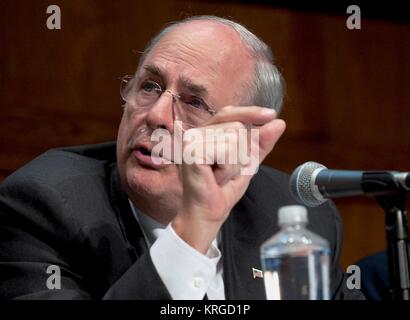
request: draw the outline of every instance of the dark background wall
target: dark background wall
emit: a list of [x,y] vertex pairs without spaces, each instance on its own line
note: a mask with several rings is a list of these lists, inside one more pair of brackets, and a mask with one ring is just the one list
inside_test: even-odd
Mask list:
[[[244,24],[261,37],[272,47],[276,61],[287,81],[287,94],[282,115],[288,125],[286,133],[267,160],[267,164],[290,173],[299,164],[313,159],[332,168],[410,170],[410,135],[408,125],[410,121],[410,78],[409,45],[410,27],[408,21],[381,15],[362,19],[362,30],[347,30],[346,25],[346,6],[328,13],[319,6],[310,7],[308,0],[302,10],[295,10],[295,6],[264,4],[228,1],[192,2],[175,0],[169,1],[114,1],[98,0],[42,1],[2,0],[0,7],[0,180],[37,155],[52,147],[100,142],[115,139],[121,114],[118,76],[134,72],[138,57],[132,50],[141,51],[148,40],[168,22],[194,14],[215,14],[232,18]],[[366,255],[384,248],[384,214],[369,198],[337,200],[345,226],[345,240],[342,261],[344,267]],[[53,3],[59,5],[62,13],[62,30],[46,29],[46,8]],[[363,16],[368,12],[365,5],[362,9]]]

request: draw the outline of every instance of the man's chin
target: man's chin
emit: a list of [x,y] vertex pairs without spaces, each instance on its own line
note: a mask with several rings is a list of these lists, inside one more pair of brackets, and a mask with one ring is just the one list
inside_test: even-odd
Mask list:
[[160,168],[160,169],[147,166],[140,164],[137,165],[133,164],[132,167],[128,167],[126,173],[128,184],[131,190],[138,193],[148,195],[158,195],[166,193],[173,189],[177,189],[176,183],[180,180],[177,174],[175,165],[167,165],[167,167]]

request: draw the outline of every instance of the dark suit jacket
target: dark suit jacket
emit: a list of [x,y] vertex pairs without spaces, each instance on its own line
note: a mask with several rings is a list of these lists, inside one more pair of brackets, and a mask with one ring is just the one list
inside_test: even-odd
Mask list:
[[[111,143],[51,150],[41,155],[7,178],[0,186],[0,299],[18,298],[23,299],[170,299],[170,295],[161,280],[152,262],[140,228],[131,211],[126,193],[123,191],[116,166],[115,143]],[[266,167],[261,167],[244,196],[234,208],[222,229],[222,249],[226,299],[265,299],[263,280],[252,276],[252,267],[261,269],[259,249],[262,242],[277,232],[277,211],[279,207],[294,203],[288,191],[288,175]],[[310,230],[328,239],[332,250],[331,271],[331,281],[334,298],[362,298],[361,292],[352,292],[346,288],[343,274],[337,265],[342,241],[342,228],[339,215],[333,206],[326,204],[309,212]],[[49,275],[46,271],[51,264],[61,267],[61,289],[49,290],[46,285]]]
[[367,299],[374,300],[391,300],[392,296],[389,289],[389,280],[388,265],[387,252],[385,251],[362,258],[357,264],[360,268],[361,272],[361,277],[362,291]]

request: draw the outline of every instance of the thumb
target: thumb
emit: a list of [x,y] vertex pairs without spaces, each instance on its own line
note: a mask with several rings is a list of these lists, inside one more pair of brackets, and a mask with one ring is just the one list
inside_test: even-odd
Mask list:
[[261,163],[266,156],[270,153],[277,142],[284,132],[286,128],[286,122],[281,119],[274,119],[259,128],[259,159]]

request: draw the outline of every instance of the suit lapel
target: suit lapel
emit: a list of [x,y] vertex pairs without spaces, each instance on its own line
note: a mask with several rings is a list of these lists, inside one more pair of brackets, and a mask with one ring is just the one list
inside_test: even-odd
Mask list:
[[258,277],[254,277],[253,268],[261,270],[260,251],[260,247],[264,240],[271,235],[272,223],[263,212],[261,212],[253,202],[244,197],[232,211],[222,230],[222,249],[223,269],[225,292],[226,299],[241,300],[241,299],[258,300],[266,300],[263,278]]
[[262,300],[266,299],[263,280],[262,278],[254,278],[252,270],[255,268],[261,270],[261,265],[259,257],[259,251],[254,245],[247,242],[239,240],[234,237],[223,237],[223,255],[225,296],[227,300],[241,300],[245,299],[254,300]]
[[131,209],[128,198],[122,187],[116,163],[114,163],[111,168],[111,188],[112,204],[115,209],[116,215],[130,255],[132,262],[134,262],[148,250],[141,228],[134,216]]

